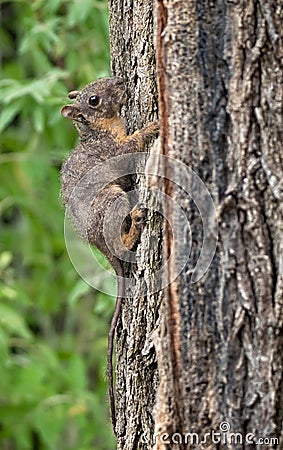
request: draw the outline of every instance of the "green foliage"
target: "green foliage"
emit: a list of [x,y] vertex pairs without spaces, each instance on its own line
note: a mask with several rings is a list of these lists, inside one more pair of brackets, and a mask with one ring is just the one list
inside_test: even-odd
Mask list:
[[0,217],[1,234],[0,248],[0,450],[106,450],[114,447],[110,429],[107,394],[107,383],[105,375],[108,327],[113,309],[113,299],[94,291],[81,280],[68,258],[63,233],[64,212],[60,200],[59,170],[64,157],[74,147],[77,137],[72,125],[60,116],[60,108],[65,104],[68,90],[79,88],[97,78],[108,74],[109,60],[107,12],[106,1],[80,0],[23,0],[19,1],[2,1],[2,24],[0,33],[2,66],[0,86],[1,90]]

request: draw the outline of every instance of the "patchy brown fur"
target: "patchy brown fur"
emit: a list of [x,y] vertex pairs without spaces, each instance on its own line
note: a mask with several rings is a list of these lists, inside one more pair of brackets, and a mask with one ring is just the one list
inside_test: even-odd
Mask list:
[[[119,257],[111,252],[106,242],[103,227],[106,212],[110,205],[118,201],[120,206],[114,212],[118,215],[109,219],[113,222],[113,233],[110,239],[113,243],[120,240],[126,249],[131,250],[136,244],[139,238],[143,219],[143,211],[135,206],[130,213],[131,208],[127,194],[132,185],[131,177],[119,176],[119,167],[113,173],[113,181],[98,192],[92,190],[95,183],[85,177],[97,166],[115,156],[142,151],[147,140],[158,133],[159,127],[158,122],[152,122],[128,136],[126,132],[125,125],[120,115],[120,111],[126,100],[124,82],[118,77],[100,79],[88,85],[82,91],[73,91],[69,93],[69,98],[74,99],[74,103],[63,107],[61,111],[63,116],[72,120],[78,131],[80,142],[63,164],[61,172],[61,190],[63,202],[80,236],[91,244],[95,245],[106,257],[112,265],[121,281],[123,277],[123,269]],[[108,362],[109,392],[111,411],[111,417],[114,430],[116,422],[115,411],[112,358],[114,334],[120,311],[124,289],[120,282],[114,315],[111,324],[108,343]],[[84,192],[89,194],[90,190],[93,196],[87,216],[77,212],[82,210],[82,205],[84,201]],[[118,217],[124,218],[119,236],[115,227]],[[82,193],[74,188],[84,181]]]

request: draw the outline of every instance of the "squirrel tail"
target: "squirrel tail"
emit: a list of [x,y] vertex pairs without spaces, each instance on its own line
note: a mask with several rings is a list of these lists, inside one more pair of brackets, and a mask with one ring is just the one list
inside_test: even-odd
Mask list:
[[124,285],[124,275],[122,266],[120,262],[115,264],[115,268],[117,276],[118,282],[118,291],[116,301],[115,309],[111,323],[108,338],[107,366],[108,386],[109,399],[110,403],[110,408],[111,420],[114,433],[116,436],[116,418],[115,403],[113,367],[113,355],[114,339],[117,323],[120,315],[125,286]]

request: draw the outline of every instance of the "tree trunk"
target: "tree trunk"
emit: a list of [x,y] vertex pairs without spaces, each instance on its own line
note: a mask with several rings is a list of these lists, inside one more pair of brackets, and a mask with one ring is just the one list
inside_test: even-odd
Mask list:
[[[154,422],[153,411],[158,384],[157,363],[152,337],[155,330],[162,293],[153,294],[145,296],[140,295],[141,284],[145,283],[149,286],[151,282],[151,273],[158,269],[160,257],[160,218],[155,217],[150,229],[144,232],[142,238],[142,246],[138,250],[138,267],[125,267],[126,273],[133,272],[137,282],[136,292],[133,298],[128,298],[123,300],[122,312],[117,331],[116,364],[116,399],[117,421],[116,432],[119,449],[147,448],[141,441],[142,432],[153,434]],[[153,42],[153,13],[151,0],[145,0],[135,3],[134,8],[130,0],[109,0],[112,73],[122,77],[126,82],[128,98],[127,107],[124,113],[129,134],[140,128],[148,122],[157,118],[158,101],[155,68],[155,52]],[[148,257],[150,252],[150,262]]]
[[[156,110],[155,71],[155,50],[159,96],[160,138],[160,153],[186,164],[192,171],[184,172],[178,163],[168,161],[164,166],[163,192],[171,199],[164,204],[165,223],[164,244],[166,280],[169,284],[162,292],[141,299],[138,294],[124,303],[118,334],[117,359],[118,449],[232,448],[283,448],[283,349],[282,172],[283,39],[282,32],[283,6],[274,0],[225,2],[221,1],[155,0],[153,14],[151,2],[145,0],[133,5],[127,0],[110,0],[110,22],[112,57],[114,73],[125,77],[130,88],[130,103],[126,115],[130,131],[150,119]],[[159,218],[144,233],[138,252],[140,256],[136,273],[149,287],[154,271],[160,266]],[[218,241],[214,257],[207,272],[207,266],[212,256],[217,235]],[[149,251],[152,236],[156,236],[153,254]],[[210,202],[206,189],[210,191],[215,207]],[[215,216],[218,221],[218,232],[215,226]],[[158,313],[162,295],[164,299]]]

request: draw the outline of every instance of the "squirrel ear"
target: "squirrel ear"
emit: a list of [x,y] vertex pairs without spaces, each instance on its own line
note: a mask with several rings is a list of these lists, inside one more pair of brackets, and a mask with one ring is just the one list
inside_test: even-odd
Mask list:
[[76,90],[72,91],[71,90],[68,94],[68,98],[73,99],[74,99],[79,95],[80,91]]

